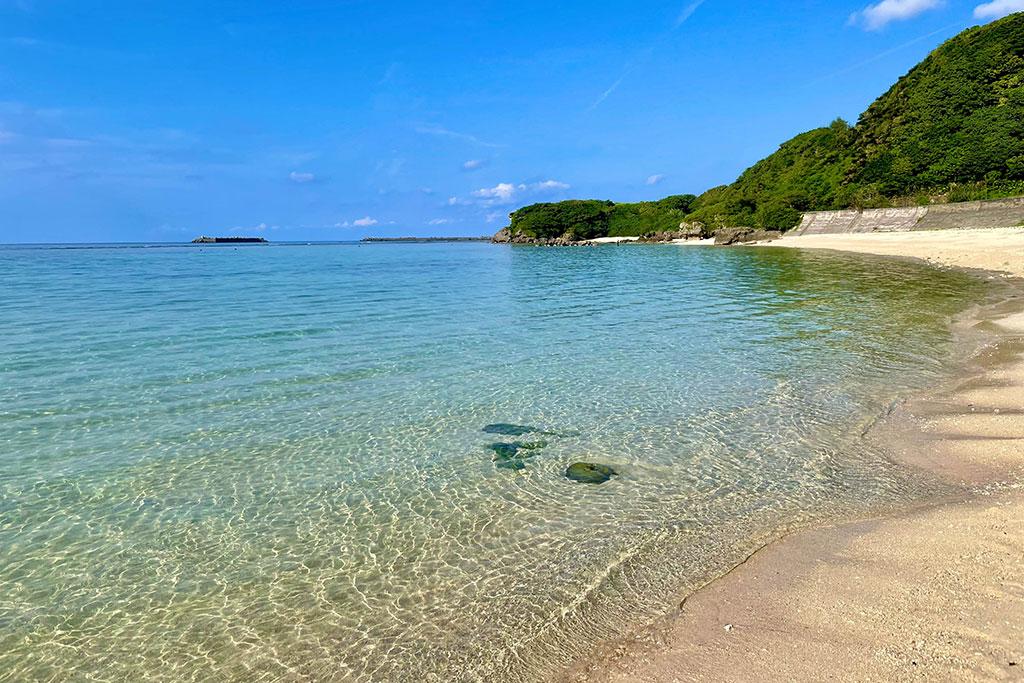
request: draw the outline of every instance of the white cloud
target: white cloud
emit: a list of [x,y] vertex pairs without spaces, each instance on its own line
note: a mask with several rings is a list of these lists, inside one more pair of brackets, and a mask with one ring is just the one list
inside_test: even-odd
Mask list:
[[881,0],[883,1],[868,6],[862,10],[851,15],[849,24],[861,26],[867,30],[880,30],[892,22],[911,19],[923,13],[940,7],[945,4],[944,0]]
[[[478,189],[470,194],[479,200],[480,205],[487,207],[510,204],[524,195],[549,194],[570,189],[570,184],[555,180],[547,180],[529,184],[500,183],[494,187]],[[466,203],[453,196],[449,201],[449,205],[454,205]]]
[[407,163],[406,158],[396,157],[395,158],[379,160],[375,165],[375,173],[381,174],[389,178],[394,178],[400,175]]
[[371,217],[367,216],[366,217],[352,221],[345,221],[334,224],[336,228],[365,227],[370,227],[378,224],[380,222]]
[[1016,12],[1024,11],[1024,0],[994,0],[977,6],[974,11],[974,17],[978,19],[996,19],[1004,17]]
[[429,221],[429,225],[434,226],[446,225],[454,222],[450,219],[444,218],[432,219],[434,220]]
[[473,196],[488,200],[492,200],[496,203],[507,203],[511,202],[516,192],[516,186],[510,183],[501,183],[491,188],[483,188],[472,192]]
[[295,183],[304,184],[312,182],[317,178],[313,173],[303,172],[291,172],[289,175],[289,179]]
[[654,186],[659,184],[667,177],[663,174],[655,174],[650,176],[646,179],[645,184],[649,186]]
[[467,160],[467,161],[463,163],[462,168],[467,171],[476,170],[480,168],[484,165],[484,161],[477,159]]
[[520,189],[525,190],[539,191],[540,192],[554,190],[565,190],[570,189],[570,185],[559,181],[551,180],[540,182],[529,186],[523,185],[518,186]]

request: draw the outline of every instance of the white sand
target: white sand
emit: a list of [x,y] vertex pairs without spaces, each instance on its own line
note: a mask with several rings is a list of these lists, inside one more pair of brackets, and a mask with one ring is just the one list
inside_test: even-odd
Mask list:
[[597,238],[587,241],[594,244],[613,244],[633,242],[638,241],[640,237],[606,237],[604,238]]
[[709,238],[707,239],[696,239],[688,240],[684,239],[674,240],[670,243],[677,245],[690,246],[713,246],[715,242],[714,238]]

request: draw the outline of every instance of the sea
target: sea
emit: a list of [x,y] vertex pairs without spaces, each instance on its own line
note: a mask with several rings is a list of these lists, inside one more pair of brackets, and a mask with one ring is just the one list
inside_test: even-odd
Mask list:
[[[488,244],[340,244],[261,245],[25,245],[0,247],[0,681],[548,681],[609,642],[671,613],[681,599],[786,530],[889,510],[947,493],[946,486],[893,460],[863,434],[896,401],[946,378],[958,354],[949,323],[983,294],[986,285],[970,275],[898,260],[785,249],[633,245],[562,249]],[[615,473],[605,483],[580,483],[565,476],[575,462],[606,466]]]

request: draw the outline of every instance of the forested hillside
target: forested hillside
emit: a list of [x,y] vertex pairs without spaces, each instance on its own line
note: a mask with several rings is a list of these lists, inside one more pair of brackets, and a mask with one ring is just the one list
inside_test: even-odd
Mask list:
[[870,106],[854,126],[837,119],[831,125],[804,133],[783,144],[778,151],[748,169],[731,185],[714,188],[695,198],[687,195],[641,204],[583,201],[529,206],[512,214],[512,233],[533,237],[637,235],[675,229],[681,221],[702,223],[709,232],[721,227],[740,226],[787,229],[797,224],[803,211],[960,201],[1024,194],[1024,12],[984,26],[971,28],[943,44]]

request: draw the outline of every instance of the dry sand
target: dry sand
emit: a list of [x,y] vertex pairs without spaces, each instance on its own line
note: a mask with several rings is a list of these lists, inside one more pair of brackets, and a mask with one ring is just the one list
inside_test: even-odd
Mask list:
[[603,238],[597,238],[587,241],[593,244],[614,244],[627,243],[639,241],[640,237],[607,237]]
[[783,247],[828,249],[869,253],[879,255],[917,257],[938,265],[993,270],[1024,276],[1024,228],[1004,228],[1000,229],[951,230],[920,232],[808,235],[784,238],[769,244]]
[[[733,571],[694,594],[663,622],[619,643],[608,644],[587,663],[565,674],[571,681],[924,681],[1024,680],[1024,319],[1019,301],[1010,301],[995,310],[986,327],[997,336],[972,362],[972,370],[948,386],[909,401],[870,435],[892,447],[895,456],[966,486],[964,497],[897,515],[798,532],[765,547]],[[830,249],[922,258],[946,266],[987,269],[1024,277],[1024,229],[887,234],[802,236],[774,242],[773,246]]]

